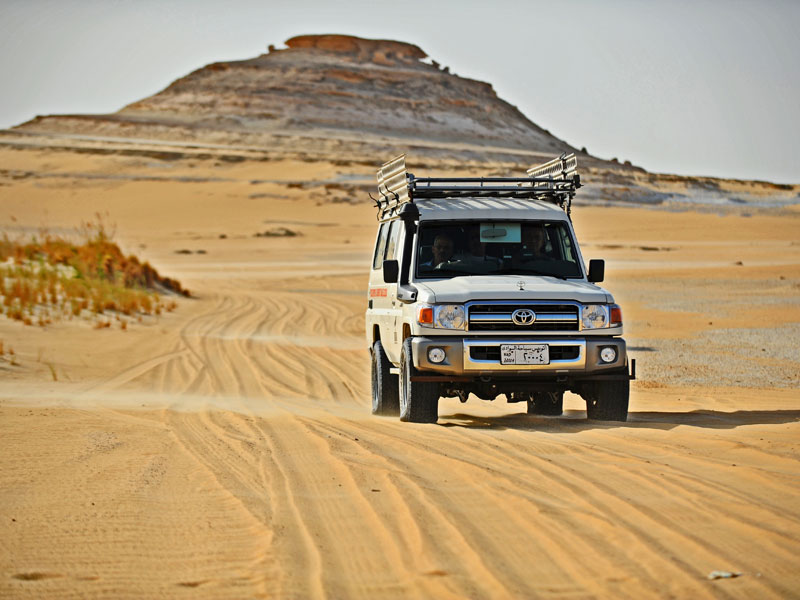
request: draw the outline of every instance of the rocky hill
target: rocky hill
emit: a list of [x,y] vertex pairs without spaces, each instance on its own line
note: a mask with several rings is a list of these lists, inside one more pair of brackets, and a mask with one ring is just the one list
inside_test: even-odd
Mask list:
[[285,49],[271,51],[253,59],[210,64],[172,83],[163,92],[136,102],[111,115],[67,115],[39,117],[21,126],[25,131],[65,133],[165,140],[187,140],[218,144],[272,147],[286,137],[337,139],[357,150],[367,141],[382,146],[419,146],[430,149],[426,153],[458,155],[460,151],[479,151],[482,147],[494,154],[531,151],[552,154],[575,150],[526,118],[518,109],[499,98],[490,84],[457,76],[430,59],[418,46],[395,41],[371,40],[339,35],[305,35],[287,40]]
[[427,55],[416,46],[398,42],[330,35],[294,37],[286,42],[288,49],[271,52],[251,60],[212,64],[176,81],[161,93],[126,107],[119,114],[126,117],[161,120],[186,119],[198,126],[246,133],[250,131],[320,131],[388,136],[446,142],[467,142],[521,149],[536,149],[554,152],[570,149],[567,145],[536,126],[514,107],[497,97],[490,84],[456,76],[434,64],[421,62]]
[[[139,154],[173,160],[188,156],[226,161],[292,159],[374,167],[398,153],[410,153],[410,163],[421,170],[452,170],[464,167],[484,173],[510,174],[574,148],[525,117],[518,109],[498,97],[490,84],[460,77],[430,58],[417,46],[397,41],[365,39],[341,35],[305,35],[289,39],[284,50],[270,46],[268,52],[253,59],[213,63],[180,78],[158,94],[133,103],[110,115],[59,115],[38,117],[16,128],[0,132],[0,144],[13,147],[43,146],[101,153]],[[686,202],[733,206],[778,198],[778,204],[797,203],[800,186],[777,186],[766,183],[652,174],[627,163],[600,160],[580,151],[581,170],[588,185],[580,196],[587,201],[651,203]]]

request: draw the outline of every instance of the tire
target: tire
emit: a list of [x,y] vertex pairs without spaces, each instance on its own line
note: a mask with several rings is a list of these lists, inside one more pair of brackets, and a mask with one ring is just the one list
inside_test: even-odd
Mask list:
[[407,338],[403,343],[401,355],[399,393],[400,421],[419,423],[436,423],[438,418],[439,385],[434,382],[411,382],[411,376],[418,373],[413,364],[411,338]]
[[398,376],[390,373],[391,365],[384,351],[380,341],[376,341],[373,346],[372,353],[371,375],[372,389],[372,413],[377,415],[392,416],[397,416],[399,412],[398,381]]
[[589,396],[586,400],[587,404],[587,418],[591,420],[606,421],[619,421],[623,422],[627,420],[629,402],[630,384],[629,380],[612,380],[610,381],[594,383],[590,389]]
[[530,399],[527,402],[527,414],[532,415],[560,416],[563,412],[563,390],[556,392],[533,392]]

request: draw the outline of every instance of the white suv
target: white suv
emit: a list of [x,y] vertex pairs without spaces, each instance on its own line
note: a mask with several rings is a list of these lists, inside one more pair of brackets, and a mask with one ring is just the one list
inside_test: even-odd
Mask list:
[[378,230],[369,281],[366,335],[372,358],[372,413],[399,416],[404,421],[437,422],[439,397],[458,397],[464,403],[470,394],[489,401],[504,393],[509,402],[526,402],[528,414],[561,415],[565,390],[579,394],[587,401],[587,414],[590,419],[626,421],[628,409],[630,379],[635,378],[635,363],[629,375],[621,312],[609,292],[594,284],[603,280],[604,261],[592,260],[587,273],[569,216],[572,197],[580,186],[574,154],[531,169],[524,178],[416,178],[405,170],[405,155],[390,161],[379,171]]

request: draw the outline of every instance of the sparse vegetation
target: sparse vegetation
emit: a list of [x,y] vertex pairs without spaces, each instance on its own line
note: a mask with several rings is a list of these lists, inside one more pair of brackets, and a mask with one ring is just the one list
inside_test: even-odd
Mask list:
[[10,239],[5,233],[0,240],[0,313],[28,325],[46,326],[61,319],[84,318],[94,320],[97,328],[109,327],[108,313],[132,319],[141,320],[142,315],[159,315],[163,310],[172,311],[177,305],[173,300],[165,301],[163,294],[190,295],[177,280],[160,276],[152,266],[132,255],[126,257],[113,239],[113,234],[98,214],[96,221],[84,223],[79,232],[80,243],[44,233],[27,241]]
[[3,341],[0,339],[0,362],[5,362],[13,366],[17,366],[18,364],[14,350],[10,347],[6,348]]

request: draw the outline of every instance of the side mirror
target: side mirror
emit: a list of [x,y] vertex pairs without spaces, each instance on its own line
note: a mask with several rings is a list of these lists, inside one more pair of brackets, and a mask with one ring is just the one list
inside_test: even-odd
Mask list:
[[399,264],[397,260],[384,260],[383,263],[383,277],[384,283],[398,283],[399,268]]
[[604,279],[604,270],[605,264],[603,259],[591,259],[589,265],[588,281],[594,283],[602,282]]

